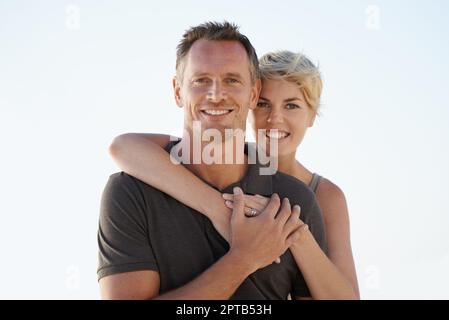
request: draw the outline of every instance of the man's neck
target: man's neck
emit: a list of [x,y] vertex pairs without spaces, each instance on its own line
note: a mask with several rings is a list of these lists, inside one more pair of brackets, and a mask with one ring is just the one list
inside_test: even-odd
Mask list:
[[209,184],[215,187],[219,190],[223,190],[228,186],[236,182],[240,181],[244,177],[246,173],[248,168],[248,164],[212,164],[208,165],[201,163],[203,164],[189,164],[184,166],[197,176]]
[[[248,169],[248,160],[244,150],[244,144],[239,147],[236,143],[232,144],[232,151],[229,150],[229,145],[222,144],[222,154],[219,158],[218,163],[205,164],[203,157],[200,157],[200,163],[193,161],[193,154],[194,150],[193,146],[188,139],[183,138],[180,143],[183,144],[183,148],[190,148],[190,161],[184,164],[187,169],[188,169],[197,176],[209,184],[220,190],[222,190],[232,184],[241,180],[245,175]],[[229,159],[225,159],[225,153],[228,152],[232,152],[233,156],[231,162]],[[205,143],[201,147],[201,155],[203,155],[203,151],[206,145]]]

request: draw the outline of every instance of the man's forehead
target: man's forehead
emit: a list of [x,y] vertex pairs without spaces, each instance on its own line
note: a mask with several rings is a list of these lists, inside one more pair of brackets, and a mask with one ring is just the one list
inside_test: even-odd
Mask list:
[[225,71],[229,72],[243,74],[249,71],[249,59],[245,49],[241,43],[237,41],[229,41],[199,40],[194,43],[190,49],[186,60],[187,60],[190,71],[195,73],[200,72],[207,73],[209,67],[221,67],[232,68]]
[[222,40],[218,41],[210,40],[204,40],[202,39],[195,42],[190,49],[188,55],[188,59],[192,62],[197,61],[198,58],[204,61],[208,61],[221,60],[225,59],[229,61],[242,62],[249,62],[248,56],[244,47],[240,42],[236,41],[227,41]]

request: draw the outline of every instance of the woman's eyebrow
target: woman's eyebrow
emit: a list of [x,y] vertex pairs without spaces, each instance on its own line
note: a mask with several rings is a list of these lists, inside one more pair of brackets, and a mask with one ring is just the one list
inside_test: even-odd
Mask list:
[[285,99],[284,102],[288,102],[295,101],[296,100],[301,101],[303,100],[298,97],[293,97],[291,98]]
[[261,96],[259,96],[259,100],[270,101],[270,100]]

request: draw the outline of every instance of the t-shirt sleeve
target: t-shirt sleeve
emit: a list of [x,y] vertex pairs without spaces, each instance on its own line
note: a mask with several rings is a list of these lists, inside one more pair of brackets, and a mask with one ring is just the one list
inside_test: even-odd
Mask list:
[[[325,231],[324,222],[321,210],[315,198],[314,199],[309,212],[304,220],[304,223],[308,224],[310,230],[316,241],[325,254],[327,255],[327,245]],[[300,272],[298,277],[294,284],[293,289],[293,295],[303,297],[310,297],[311,294],[308,288],[305,280],[301,272]]]
[[97,274],[99,279],[106,276],[119,273],[142,270],[151,270],[158,271],[157,263],[151,246],[145,209],[145,202],[142,194],[133,178],[125,173],[122,172],[111,175],[102,194],[100,209],[98,236],[99,253]]

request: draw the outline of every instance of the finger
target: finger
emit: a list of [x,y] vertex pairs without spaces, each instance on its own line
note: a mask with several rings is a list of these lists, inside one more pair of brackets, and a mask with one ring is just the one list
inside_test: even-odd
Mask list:
[[[258,216],[261,212],[256,209],[245,206],[244,211],[246,217],[250,217],[249,218]],[[254,213],[253,209],[257,211]]]
[[254,195],[256,196],[252,196],[252,200],[253,200],[259,204],[259,206],[263,207],[264,209],[268,204],[270,199],[266,197],[260,196]]
[[256,201],[260,201],[260,203],[262,203],[266,206],[268,203],[270,199],[269,197],[265,197],[258,194],[254,195],[254,197],[258,200]]
[[291,206],[288,198],[284,198],[282,201],[282,205],[280,210],[277,216],[276,215],[276,220],[280,223],[283,228],[286,223],[286,222],[291,215]]
[[234,191],[233,211],[233,213],[232,217],[236,219],[241,219],[245,217],[244,214],[244,202],[243,193],[242,189],[238,187],[234,187],[233,191]]
[[284,230],[286,234],[290,234],[292,232],[304,223],[299,219],[300,213],[300,208],[298,205],[294,205],[290,215],[286,223],[285,222]]
[[229,209],[233,209],[233,202],[231,201],[225,201],[225,206],[229,208]]
[[264,210],[262,209],[265,209],[266,205],[264,205],[262,201],[254,196],[250,195],[245,195],[245,206],[256,209],[257,210],[260,212]]
[[222,194],[223,199],[231,201],[233,201],[233,194],[225,193]]
[[294,205],[298,207],[299,211],[299,218],[301,214],[301,209],[300,205]]
[[279,264],[281,263],[281,260],[279,256],[274,262],[274,263]]
[[269,202],[267,206],[263,211],[263,212],[260,214],[265,215],[272,217],[274,219],[275,216],[280,206],[280,199],[278,194],[277,193],[273,193],[271,197]]

